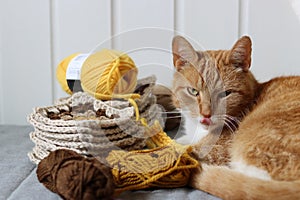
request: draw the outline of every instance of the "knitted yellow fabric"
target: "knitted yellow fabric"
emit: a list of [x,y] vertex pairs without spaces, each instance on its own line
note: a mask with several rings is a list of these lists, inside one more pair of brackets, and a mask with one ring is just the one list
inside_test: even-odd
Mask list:
[[150,140],[148,144],[152,147],[158,146],[157,148],[145,150],[132,151],[128,152],[119,150],[112,151],[106,159],[111,166],[115,184],[117,187],[114,193],[118,194],[127,190],[137,190],[151,187],[166,188],[173,188],[186,186],[190,178],[191,170],[199,167],[199,162],[189,155],[191,148],[190,146],[184,146],[176,143],[163,132],[159,124],[155,122],[155,125],[148,130],[150,134],[156,133]]
[[68,65],[71,61],[74,58],[80,54],[78,52],[67,57],[58,64],[56,71],[56,77],[63,90],[69,94],[72,94],[72,92],[69,87],[67,83],[66,77],[66,73]]
[[[162,129],[158,121],[155,121],[154,125],[150,127],[144,122],[144,124],[146,128],[146,135],[150,137],[150,138],[147,142],[147,147],[151,149],[153,149],[157,147],[161,147],[169,145],[176,144],[175,141],[170,138]],[[142,120],[144,120],[143,118]]]

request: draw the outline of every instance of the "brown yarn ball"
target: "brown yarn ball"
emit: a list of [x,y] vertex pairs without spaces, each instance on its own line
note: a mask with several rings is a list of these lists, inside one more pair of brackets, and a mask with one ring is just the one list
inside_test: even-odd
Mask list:
[[55,174],[59,167],[60,163],[64,160],[69,158],[74,159],[82,157],[73,151],[65,150],[58,150],[53,152],[52,152],[45,158],[39,162],[36,173],[37,173],[38,180],[45,185],[45,187],[55,193],[59,193],[58,192],[55,185],[55,176],[52,176]]
[[73,151],[69,150],[64,150],[60,149],[62,150],[57,150],[51,153],[39,163],[37,170],[37,176],[39,181],[47,188],[53,192],[59,194],[62,198],[67,199],[84,199],[88,200],[93,199],[103,199],[111,197],[113,195],[115,186],[114,185],[112,174],[110,168],[101,163],[95,158],[86,158],[80,155]]

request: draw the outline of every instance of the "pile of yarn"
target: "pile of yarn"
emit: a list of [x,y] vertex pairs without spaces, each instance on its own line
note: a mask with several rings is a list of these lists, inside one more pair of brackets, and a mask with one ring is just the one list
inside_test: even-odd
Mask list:
[[74,152],[67,150],[58,150],[51,153],[39,163],[37,172],[38,180],[46,186],[50,190],[57,193],[65,199],[100,199],[112,196],[116,196],[124,191],[151,188],[174,188],[186,186],[191,176],[192,170],[197,169],[201,170],[198,161],[191,156],[191,147],[181,145],[176,143],[163,132],[158,122],[148,129],[149,134],[155,134],[148,140],[148,147],[151,149],[132,151],[112,150],[106,159],[107,162],[101,162],[95,158],[86,158]]
[[[188,182],[193,169],[199,168],[199,163],[191,155],[191,147],[178,144],[169,137],[163,130],[159,122],[155,122],[153,126],[149,125],[146,119],[159,118],[155,114],[154,118],[151,113],[158,113],[156,110],[145,115],[138,116],[149,108],[145,102],[151,99],[146,90],[149,85],[137,85],[137,70],[131,58],[127,55],[117,51],[103,49],[105,50],[88,55],[83,62],[80,72],[80,83],[83,90],[99,100],[103,101],[115,99],[124,99],[131,103],[135,109],[136,115],[136,122],[143,125],[146,130],[145,133],[150,139],[146,141],[148,149],[130,151],[118,150],[111,150],[103,163],[95,157],[85,157],[73,151],[63,149],[55,150],[41,160],[38,165],[37,174],[39,181],[42,183],[50,190],[57,193],[65,199],[96,199],[107,198],[127,190],[135,190],[152,187],[167,188],[173,188],[185,186]],[[62,87],[67,93],[72,94],[71,88],[69,88],[66,76],[70,62],[74,61],[78,55],[73,54],[61,62],[57,69],[57,78]],[[45,120],[46,123],[40,123],[40,117],[36,118],[34,114],[31,121],[43,128],[49,128],[49,123],[53,124],[55,120]],[[56,132],[46,135],[60,134]],[[133,92],[141,90],[140,94]]]

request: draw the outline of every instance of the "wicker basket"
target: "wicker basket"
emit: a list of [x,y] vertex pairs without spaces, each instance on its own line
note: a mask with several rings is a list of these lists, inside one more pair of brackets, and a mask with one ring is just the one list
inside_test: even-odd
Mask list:
[[[122,100],[116,100],[104,101],[98,100],[86,93],[78,92],[67,98],[61,99],[52,106],[35,108],[33,112],[28,116],[28,120],[34,127],[34,131],[30,133],[30,139],[35,143],[35,147],[28,154],[31,161],[37,163],[48,155],[52,151],[59,149],[70,149],[82,155],[92,156],[96,156],[100,158],[105,158],[110,151],[114,149],[134,150],[141,149],[145,146],[147,138],[145,135],[145,129],[141,122],[135,120],[135,112],[133,107],[128,101]],[[141,117],[146,119],[149,125],[153,124],[156,119],[163,125],[163,120],[161,114],[161,108],[156,103],[156,98],[152,93],[152,89],[155,84],[155,78],[154,76],[139,80],[135,91],[141,94],[141,98],[136,100]]]

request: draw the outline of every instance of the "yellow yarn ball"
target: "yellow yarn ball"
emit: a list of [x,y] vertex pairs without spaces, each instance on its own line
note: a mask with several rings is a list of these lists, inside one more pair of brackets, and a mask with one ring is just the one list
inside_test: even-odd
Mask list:
[[72,94],[72,92],[69,87],[67,83],[66,76],[66,74],[68,66],[72,59],[78,55],[80,54],[78,52],[67,57],[58,64],[56,72],[56,77],[63,90],[69,94]]
[[[141,95],[136,94],[132,94],[136,86],[137,80],[137,75],[138,71],[132,59],[128,55],[115,50],[104,49],[90,55],[85,61],[81,69],[80,82],[81,80],[81,86],[84,91],[94,96],[95,98],[103,100],[108,100],[114,98],[123,98],[127,99],[132,98],[137,98]],[[63,90],[69,94],[73,94],[69,87],[66,78],[66,74],[68,66],[72,59],[79,55],[78,53],[70,55],[66,58],[59,64],[57,68],[56,75],[57,79],[61,86]]]
[[94,96],[98,99],[107,100],[113,98],[137,98],[140,96],[137,94],[132,94],[136,86],[137,80],[137,75],[138,71],[132,59],[126,54],[114,50],[103,49],[103,50],[95,53],[89,56],[84,63],[81,72],[81,85],[83,90]]

